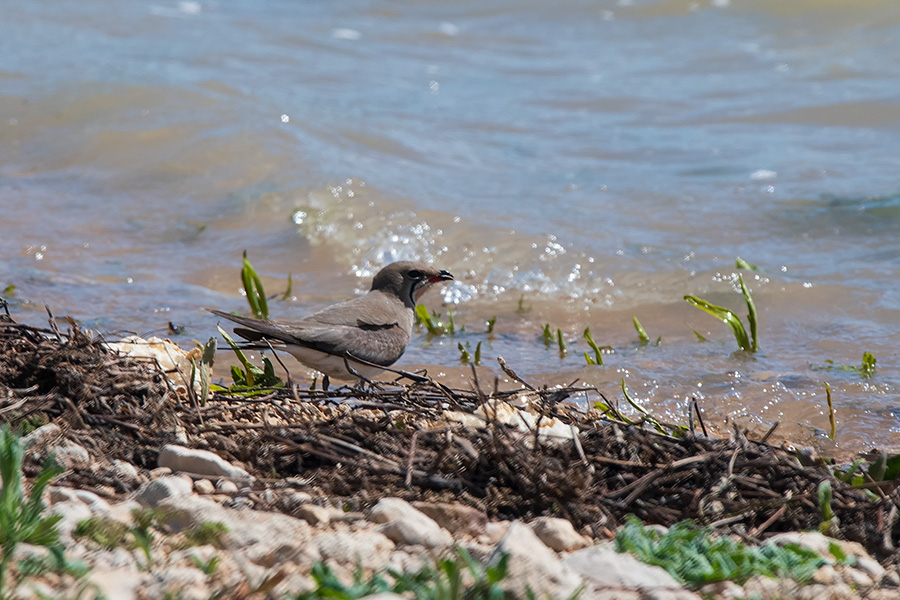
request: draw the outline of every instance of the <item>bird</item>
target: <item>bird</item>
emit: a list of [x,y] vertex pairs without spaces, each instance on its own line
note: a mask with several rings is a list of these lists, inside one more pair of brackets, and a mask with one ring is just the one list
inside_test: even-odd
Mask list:
[[300,320],[292,321],[271,321],[236,315],[214,309],[207,309],[215,315],[239,324],[233,333],[255,344],[250,347],[258,349],[279,348],[285,350],[306,366],[320,372],[328,378],[346,382],[367,382],[393,364],[405,353],[415,321],[415,307],[422,295],[435,284],[455,279],[449,271],[437,269],[422,262],[402,261],[389,264],[375,274],[370,290],[364,295],[329,306]]

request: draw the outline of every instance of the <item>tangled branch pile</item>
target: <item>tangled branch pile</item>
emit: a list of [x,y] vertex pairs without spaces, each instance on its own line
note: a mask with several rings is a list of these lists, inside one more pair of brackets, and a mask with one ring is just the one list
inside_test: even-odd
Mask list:
[[[50,421],[60,424],[68,438],[87,447],[101,468],[70,470],[62,477],[73,485],[117,494],[132,491],[101,466],[113,459],[125,460],[142,469],[153,468],[162,445],[179,442],[213,451],[244,466],[254,476],[257,489],[302,485],[309,491],[366,506],[384,496],[464,502],[483,510],[491,517],[509,519],[555,514],[597,537],[607,536],[631,512],[646,522],[668,525],[689,518],[756,540],[769,533],[817,528],[824,521],[818,495],[823,480],[830,483],[838,536],[862,543],[871,552],[887,559],[898,543],[898,491],[892,482],[853,487],[833,477],[825,466],[804,467],[791,453],[735,432],[729,440],[691,433],[673,437],[577,408],[571,399],[597,393],[587,388],[536,389],[526,384],[519,389],[482,391],[475,379],[471,390],[450,389],[434,380],[409,386],[389,385],[369,391],[346,388],[325,392],[292,387],[266,390],[256,395],[216,393],[201,407],[193,394],[179,393],[156,364],[119,356],[104,343],[73,326],[69,333],[17,324],[8,315],[0,316],[0,420],[27,428]],[[543,431],[563,432],[561,436],[543,435]]]

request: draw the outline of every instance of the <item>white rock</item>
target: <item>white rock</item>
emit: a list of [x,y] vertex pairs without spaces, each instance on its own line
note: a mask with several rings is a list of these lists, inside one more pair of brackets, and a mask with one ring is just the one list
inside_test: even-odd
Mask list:
[[139,481],[139,473],[136,467],[130,463],[119,459],[115,459],[111,461],[114,476],[118,479],[125,483],[134,484]]
[[89,507],[79,501],[64,501],[53,504],[50,508],[50,513],[62,516],[57,526],[62,539],[67,545],[72,539],[72,533],[79,523],[84,520],[89,519],[92,515]]
[[305,504],[297,508],[293,511],[293,515],[308,522],[311,526],[324,526],[328,524],[335,513],[336,509],[329,507],[325,507],[312,504]]
[[59,465],[66,469],[79,470],[90,470],[92,466],[93,462],[87,449],[80,445],[69,440],[64,440],[49,447],[49,451],[53,454],[54,458]]
[[110,513],[109,517],[114,520],[129,525],[131,525],[133,521],[132,516],[133,511],[141,509],[142,507],[140,503],[132,499],[129,499],[110,505]]
[[547,517],[539,517],[530,524],[534,532],[545,545],[558,552],[564,552],[582,549],[591,545],[591,541],[576,532],[570,521],[561,518]]
[[135,492],[134,499],[142,505],[150,507],[156,507],[164,500],[186,496],[190,496],[192,492],[192,484],[190,480],[177,476],[164,476],[144,484]]
[[475,508],[458,503],[424,502],[414,502],[413,506],[431,518],[441,526],[454,534],[465,534],[476,537],[485,533],[488,520],[485,513]]
[[109,518],[111,514],[111,508],[108,502],[93,492],[86,490],[75,490],[74,494],[78,500],[88,506],[94,516]]
[[389,592],[384,592],[383,593],[371,594],[363,597],[359,600],[407,600],[405,596],[404,596]]
[[221,479],[216,482],[216,490],[220,492],[220,493],[232,495],[237,494],[239,491],[237,484],[233,481],[225,479]]
[[879,562],[869,556],[859,556],[853,566],[857,569],[869,575],[874,581],[878,582],[884,577],[886,570]]
[[41,448],[52,442],[62,438],[62,430],[56,423],[51,423],[37,428],[27,435],[21,438],[21,443],[25,451],[30,450],[33,448]]
[[599,589],[622,588],[646,591],[655,589],[682,590],[682,585],[666,571],[660,567],[645,564],[630,554],[616,552],[611,544],[600,544],[571,554],[563,559],[563,564],[582,576]]
[[313,536],[312,540],[324,559],[332,559],[340,563],[351,565],[361,564],[364,568],[377,570],[385,567],[388,563],[395,544],[384,535],[375,531],[359,531],[352,533],[342,532],[324,533]]
[[730,581],[721,581],[702,586],[698,592],[705,598],[714,598],[717,600],[741,600],[747,597],[745,590],[739,585]]
[[143,589],[145,585],[145,580],[150,576],[139,572],[133,568],[122,568],[105,570],[94,568],[87,577],[90,582],[98,587],[104,597],[119,600],[128,600],[136,598],[138,590]]
[[841,574],[844,582],[853,587],[872,587],[874,583],[873,579],[867,574],[855,568],[848,567],[844,567]]
[[441,548],[449,546],[454,542],[452,536],[432,519],[416,509],[406,501],[398,498],[383,498],[373,508],[368,518],[375,523],[382,523],[377,529],[395,543],[409,545],[420,545],[429,548]]
[[489,543],[497,544],[506,534],[510,525],[509,521],[488,522],[485,528],[485,535]]
[[207,479],[201,479],[194,481],[193,486],[195,492],[202,495],[207,495],[211,494],[215,492],[215,487],[211,481]]
[[831,584],[838,580],[838,575],[833,565],[828,564],[824,564],[815,571],[812,576],[811,581],[815,583],[819,583],[827,585]]
[[830,549],[833,544],[837,545],[845,555],[857,557],[867,557],[868,553],[860,543],[833,539],[815,531],[805,531],[803,532],[789,532],[781,533],[771,536],[767,541],[780,545],[795,543],[802,547],[815,551],[827,559],[834,561],[835,557],[831,554]]
[[158,458],[158,466],[163,467],[168,467],[174,472],[182,472],[214,478],[219,477],[246,478],[250,477],[246,470],[235,466],[216,454],[210,451],[169,444],[163,447]]
[[166,523],[177,531],[183,530],[208,522],[221,522],[229,529],[222,537],[226,547],[255,564],[268,568],[290,561],[307,568],[320,559],[318,549],[310,542],[311,528],[306,522],[283,514],[258,511],[241,511],[230,509],[204,497],[186,495],[167,499],[159,504],[164,511]]
[[553,552],[543,544],[528,525],[516,521],[511,523],[506,534],[497,547],[490,562],[496,562],[504,552],[509,555],[508,574],[502,584],[518,598],[526,598],[528,587],[538,597],[566,598],[582,584],[582,578],[574,571],[561,562]]
[[795,594],[787,597],[793,600],[859,600],[860,596],[853,591],[850,587],[845,584],[839,583],[832,585],[810,584],[798,588]]
[[169,567],[164,570],[152,573],[153,577],[141,591],[144,596],[150,598],[178,598],[182,600],[208,600],[212,594],[206,582],[207,576],[196,567]]

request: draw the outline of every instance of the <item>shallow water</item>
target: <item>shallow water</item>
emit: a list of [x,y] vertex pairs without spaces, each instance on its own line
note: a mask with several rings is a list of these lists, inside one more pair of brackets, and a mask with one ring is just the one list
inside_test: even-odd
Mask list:
[[[507,1],[297,3],[292,1],[141,3],[82,0],[0,4],[0,289],[13,284],[12,310],[21,321],[41,322],[45,305],[101,331],[167,335],[169,321],[185,330],[172,337],[184,345],[214,335],[216,321],[203,307],[243,310],[238,270],[245,248],[270,292],[281,291],[293,274],[293,298],[272,304],[274,318],[298,316],[364,289],[376,268],[395,259],[424,258],[456,274],[458,281],[425,303],[466,327],[454,339],[417,336],[401,365],[425,365],[454,385],[469,385],[456,344],[483,342],[482,382],[491,382],[498,354],[530,381],[552,385],[580,379],[619,399],[622,377],[641,404],[662,417],[683,422],[688,399],[698,397],[709,425],[726,432],[732,421],[761,433],[777,420],[780,435],[839,454],[894,444],[900,430],[897,343],[900,338],[900,190],[896,181],[900,150],[900,5],[890,0],[589,2],[526,3]],[[691,293],[746,314],[735,282],[738,255],[760,267],[744,274],[760,312],[760,353],[738,354],[729,329],[681,300]],[[589,325],[598,344],[612,346],[603,367],[585,365],[582,332]],[[566,357],[543,345],[539,331],[545,323],[564,331],[570,348]],[[828,438],[823,382],[832,384],[838,420],[837,439]],[[875,378],[827,366],[859,365],[866,350],[879,359]],[[631,323],[633,313],[660,344],[641,347]],[[497,315],[494,337],[486,337],[484,321]]]

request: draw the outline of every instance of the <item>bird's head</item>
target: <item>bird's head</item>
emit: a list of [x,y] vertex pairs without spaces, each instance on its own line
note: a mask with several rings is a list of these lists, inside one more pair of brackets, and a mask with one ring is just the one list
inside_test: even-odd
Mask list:
[[395,295],[399,298],[410,308],[414,308],[417,302],[421,297],[433,284],[454,279],[451,273],[445,270],[439,270],[424,263],[408,261],[392,263],[381,269],[373,278],[372,290],[378,290]]

